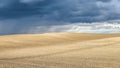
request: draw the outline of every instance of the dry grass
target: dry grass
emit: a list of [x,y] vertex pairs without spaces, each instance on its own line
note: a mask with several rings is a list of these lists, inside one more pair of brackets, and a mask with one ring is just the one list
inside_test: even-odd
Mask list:
[[29,35],[31,34],[25,35],[16,35],[0,36],[0,68],[40,68],[120,68],[120,34],[91,34],[73,33],[51,33],[49,34],[39,34]]

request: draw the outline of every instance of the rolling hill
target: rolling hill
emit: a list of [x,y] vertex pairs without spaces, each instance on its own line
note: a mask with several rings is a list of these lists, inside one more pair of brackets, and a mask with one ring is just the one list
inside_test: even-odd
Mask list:
[[119,68],[120,66],[120,34],[96,34],[78,33],[48,33],[44,34],[26,34],[12,35],[0,36],[0,68]]

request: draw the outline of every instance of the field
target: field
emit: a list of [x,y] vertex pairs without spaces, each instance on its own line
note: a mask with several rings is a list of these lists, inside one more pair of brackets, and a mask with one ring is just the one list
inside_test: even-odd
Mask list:
[[98,34],[72,33],[47,33],[45,34],[26,34],[12,35],[0,36],[0,68],[120,68],[120,34]]

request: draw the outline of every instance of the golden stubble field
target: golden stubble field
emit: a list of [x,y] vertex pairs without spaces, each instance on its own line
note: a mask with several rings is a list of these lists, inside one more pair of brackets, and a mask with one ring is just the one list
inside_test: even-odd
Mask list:
[[48,33],[44,34],[28,34],[16,35],[12,35],[0,36],[0,68],[120,68],[120,34],[94,34],[76,33]]

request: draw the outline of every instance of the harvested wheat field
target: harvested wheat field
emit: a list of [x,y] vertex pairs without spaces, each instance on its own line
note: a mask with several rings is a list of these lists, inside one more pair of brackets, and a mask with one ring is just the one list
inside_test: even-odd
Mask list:
[[93,34],[75,33],[48,33],[44,34],[30,34],[16,35],[12,35],[0,36],[0,68],[120,68],[120,34]]

